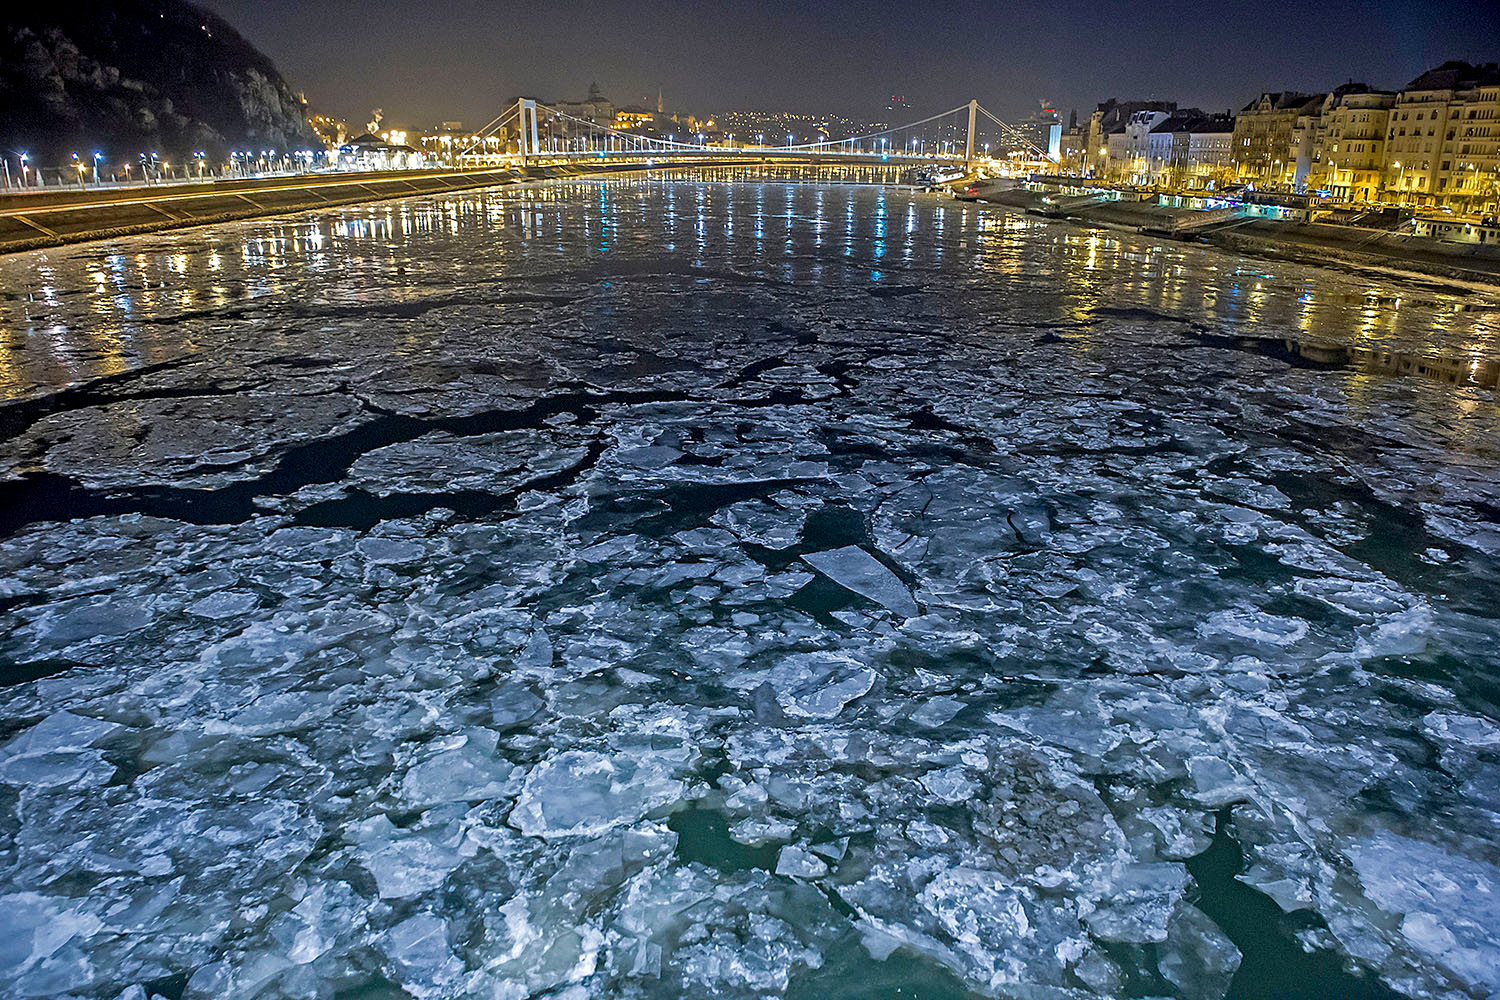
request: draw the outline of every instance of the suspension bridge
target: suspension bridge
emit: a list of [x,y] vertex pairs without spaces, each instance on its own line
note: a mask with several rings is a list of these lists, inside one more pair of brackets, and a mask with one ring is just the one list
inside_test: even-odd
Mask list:
[[710,143],[702,133],[684,139],[647,135],[570,115],[535,100],[521,98],[476,132],[455,158],[457,165],[515,164],[522,167],[583,161],[611,161],[663,167],[738,158],[871,163],[936,163],[962,167],[966,174],[992,158],[985,131],[1009,152],[1032,162],[1048,162],[1049,154],[1022,130],[989,112],[975,100],[907,124],[887,127],[862,135],[797,142],[789,135],[785,143],[765,142],[765,135],[736,137],[730,134]]
[[[976,174],[1003,173],[1007,163],[1026,169],[1048,160],[1047,154],[1023,130],[1000,119],[974,101],[905,125],[885,127],[868,134],[803,142],[767,143],[764,136],[718,138],[647,135],[579,118],[531,99],[519,99],[466,141],[445,164],[400,170],[319,170],[292,175],[202,179],[166,185],[122,185],[110,188],[43,189],[8,194],[0,205],[0,252],[69,243],[95,238],[418,194],[441,193],[516,182],[521,179],[588,173],[595,169],[648,170],[676,167],[781,164],[883,164],[903,167],[938,166],[953,171],[932,179],[943,184]],[[1005,157],[992,157],[986,134],[1007,152]]]

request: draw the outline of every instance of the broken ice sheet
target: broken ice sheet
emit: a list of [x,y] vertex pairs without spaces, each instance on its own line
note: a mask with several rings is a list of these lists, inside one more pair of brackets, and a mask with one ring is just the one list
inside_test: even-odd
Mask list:
[[869,553],[854,544],[837,549],[805,554],[801,558],[815,569],[843,587],[905,617],[917,616],[919,610],[908,589],[887,567]]
[[[30,331],[5,413],[51,412],[0,450],[13,531],[0,537],[0,661],[17,666],[0,689],[0,925],[0,993],[106,1000],[182,990],[183,1000],[397,991],[416,998],[869,996],[903,968],[924,988],[996,996],[1224,996],[1241,956],[1181,882],[1224,809],[1246,859],[1238,880],[1311,926],[1340,969],[1359,962],[1404,997],[1445,1000],[1494,994],[1494,816],[1500,808],[1490,677],[1496,673],[1500,416],[1479,386],[1288,365],[1279,334],[1306,321],[1371,349],[1493,353],[1493,314],[1475,294],[1296,265],[1255,266],[1255,318],[1244,312],[1245,262],[1034,226],[873,186],[578,178],[100,244],[99,253],[0,256],[0,287],[56,292],[0,300],[0,327]],[[421,512],[365,525],[364,495],[391,496]],[[862,293],[878,258],[883,277],[925,293],[883,301]],[[1121,315],[1076,316],[1077,291],[1120,299]],[[829,616],[806,613],[802,592],[849,599]],[[120,332],[121,352],[88,347],[101,322]],[[1198,324],[1227,334],[1218,345],[1182,340]],[[1392,305],[1369,327],[1368,295]]]

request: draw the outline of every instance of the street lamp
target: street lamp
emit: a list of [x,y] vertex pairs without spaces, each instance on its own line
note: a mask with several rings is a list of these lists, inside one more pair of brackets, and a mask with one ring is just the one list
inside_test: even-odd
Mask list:
[[102,157],[102,153],[100,151],[96,151],[93,155],[93,161],[94,179],[97,187],[99,183],[99,174],[98,170],[99,166],[99,162]]

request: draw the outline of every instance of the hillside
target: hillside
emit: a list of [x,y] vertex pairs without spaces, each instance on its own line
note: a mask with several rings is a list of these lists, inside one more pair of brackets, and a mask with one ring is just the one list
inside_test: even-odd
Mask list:
[[34,163],[60,163],[76,152],[86,158],[97,149],[115,163],[151,151],[178,157],[200,151],[215,157],[235,148],[300,148],[314,144],[298,95],[284,81],[273,64],[220,17],[184,0],[113,0],[108,4],[30,4],[13,6],[0,16],[0,153],[29,152]]

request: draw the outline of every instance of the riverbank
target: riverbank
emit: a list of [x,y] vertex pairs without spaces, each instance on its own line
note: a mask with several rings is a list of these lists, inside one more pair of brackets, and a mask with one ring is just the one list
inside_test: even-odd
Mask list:
[[285,176],[120,189],[51,189],[0,198],[0,253],[17,252],[171,229],[285,214],[343,205],[496,186],[527,181],[641,169],[636,163],[551,165],[514,169],[433,170]]
[[[1188,238],[1193,241],[1211,244],[1231,252],[1348,269],[1379,268],[1383,270],[1491,285],[1500,284],[1500,248],[1455,243],[1352,226],[1297,222],[1266,218],[1241,220]],[[1041,193],[1018,188],[986,191],[976,200],[1034,212],[1081,225],[1131,229],[1167,229],[1198,214],[1190,210],[1164,207],[1153,202],[1107,201],[1089,203],[1046,201]]]

